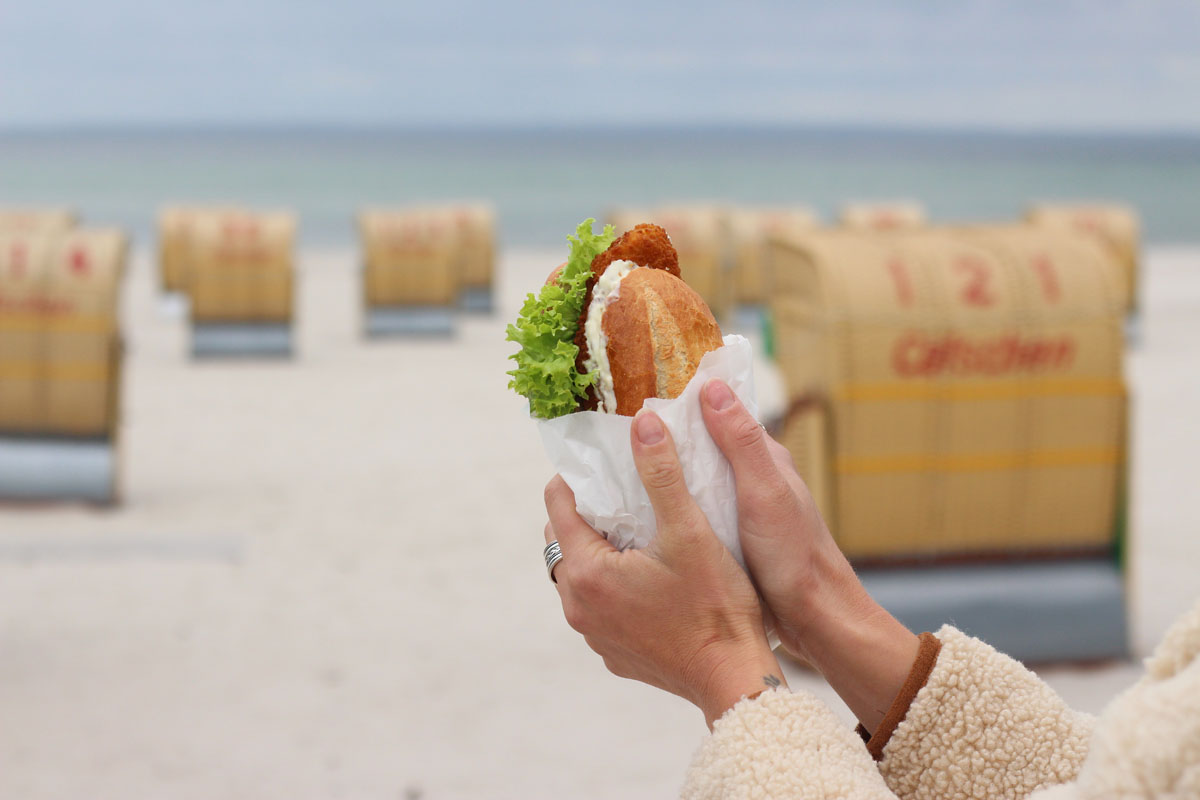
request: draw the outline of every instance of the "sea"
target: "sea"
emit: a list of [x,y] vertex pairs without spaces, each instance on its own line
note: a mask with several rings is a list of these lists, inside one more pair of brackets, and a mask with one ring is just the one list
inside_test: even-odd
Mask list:
[[905,199],[922,203],[933,219],[947,221],[1012,220],[1033,201],[1109,201],[1132,205],[1141,216],[1147,244],[1200,244],[1200,135],[1139,135],[897,130],[848,128],[679,128],[641,129],[542,128],[407,129],[403,130],[262,128],[29,130],[0,132],[0,207],[51,205],[74,207],[89,224],[124,226],[141,246],[152,245],[157,212],[163,205],[228,203],[293,210],[299,217],[302,246],[354,247],[354,216],[362,207],[483,200],[497,208],[502,245],[516,247],[555,247],[585,217],[601,219],[612,206],[705,202],[814,208],[826,220],[834,220],[840,206],[851,201]]

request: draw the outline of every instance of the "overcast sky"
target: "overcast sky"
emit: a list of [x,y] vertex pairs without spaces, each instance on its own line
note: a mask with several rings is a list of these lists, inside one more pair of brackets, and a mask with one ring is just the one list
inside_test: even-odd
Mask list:
[[913,0],[909,2],[750,2],[694,0],[674,5],[627,1],[574,5],[560,0],[476,2],[433,0],[410,4],[396,0],[146,0],[0,0],[0,126],[163,124],[333,124],[360,125],[497,124],[830,123],[1045,128],[1168,129],[1200,132],[1200,3],[1195,0]]

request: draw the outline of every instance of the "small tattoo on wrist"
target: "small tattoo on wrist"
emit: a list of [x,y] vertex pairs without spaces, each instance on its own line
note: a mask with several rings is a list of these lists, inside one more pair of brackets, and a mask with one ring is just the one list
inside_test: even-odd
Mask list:
[[782,683],[780,678],[771,674],[763,675],[763,683],[772,688],[778,688]]

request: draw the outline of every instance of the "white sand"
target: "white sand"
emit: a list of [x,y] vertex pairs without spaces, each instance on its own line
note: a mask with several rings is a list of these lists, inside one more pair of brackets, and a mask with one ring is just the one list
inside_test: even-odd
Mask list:
[[[556,253],[509,253],[502,266],[501,309],[493,318],[466,319],[453,342],[373,342],[359,339],[354,253],[304,253],[299,316],[300,358],[292,363],[191,363],[185,356],[185,325],[161,313],[146,258],[135,263],[126,294],[125,504],[118,509],[0,507],[0,798],[387,798],[424,797],[627,798],[671,796],[705,727],[699,713],[678,699],[610,675],[565,623],[540,561],[547,464],[520,400],[505,389],[503,328],[523,294],[557,262]],[[1144,653],[1200,586],[1200,508],[1195,454],[1200,450],[1200,252],[1159,250],[1148,259],[1142,346],[1129,357],[1135,400],[1134,618],[1137,647]],[[1080,708],[1094,711],[1138,673],[1134,665],[1047,671],[1055,687]],[[813,676],[794,674],[793,684],[812,688],[851,717]],[[764,368],[761,392],[768,401],[779,387]]]

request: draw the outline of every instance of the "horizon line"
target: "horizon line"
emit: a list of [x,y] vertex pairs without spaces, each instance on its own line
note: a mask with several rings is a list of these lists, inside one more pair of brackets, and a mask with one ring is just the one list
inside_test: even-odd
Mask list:
[[909,136],[989,136],[1014,139],[1038,137],[1112,139],[1181,139],[1200,140],[1200,128],[1169,126],[1157,128],[1094,126],[1019,126],[952,124],[925,125],[913,123],[806,121],[765,121],[736,123],[721,121],[622,123],[551,122],[525,123],[496,121],[460,122],[331,122],[311,120],[243,121],[200,120],[196,121],[78,122],[0,124],[0,136],[95,134],[128,133],[132,134],[311,133],[354,134],[492,133],[499,134],[560,133],[630,134],[695,132],[710,133],[830,133],[847,135],[878,134]]

